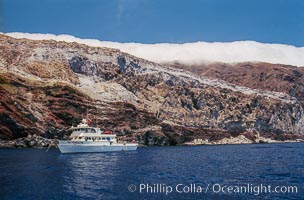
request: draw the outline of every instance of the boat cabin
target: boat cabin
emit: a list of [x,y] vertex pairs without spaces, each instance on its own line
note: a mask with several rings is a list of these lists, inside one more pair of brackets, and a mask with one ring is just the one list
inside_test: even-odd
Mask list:
[[89,127],[89,126],[87,127],[73,127],[70,129],[72,132],[72,134],[70,136],[71,141],[79,141],[98,142],[117,142],[117,138],[115,133],[114,135],[112,131],[106,131],[102,132],[99,128]]
[[87,136],[75,136],[70,138],[72,139],[70,140],[75,141],[87,141],[96,142],[94,141],[98,142],[102,141],[107,142],[116,141],[116,136],[108,137],[103,137],[91,136],[85,137]]
[[70,140],[72,141],[76,141],[85,142],[83,141],[90,142],[105,142],[116,143],[117,141],[117,139],[116,134],[115,134],[111,131],[110,130],[102,131],[98,128],[88,126],[87,120],[84,119],[80,124],[75,127],[72,126],[70,129],[72,132],[70,136]]
[[97,128],[86,127],[84,128],[79,128],[75,127],[77,128],[72,128],[70,129],[74,132],[73,133],[75,132],[84,133],[97,133],[101,130]]

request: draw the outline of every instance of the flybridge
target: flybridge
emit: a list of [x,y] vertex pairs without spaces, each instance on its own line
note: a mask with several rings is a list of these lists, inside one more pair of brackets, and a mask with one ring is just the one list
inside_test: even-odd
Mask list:
[[101,131],[100,130],[99,128],[90,127],[88,124],[92,122],[90,118],[86,119],[83,119],[81,123],[76,126],[78,127],[73,127],[73,126],[68,130],[72,130],[74,132],[92,133],[96,133]]
[[115,135],[112,131],[108,130],[107,130],[103,132],[99,129],[101,128],[95,128],[88,125],[93,121],[89,118],[85,119],[83,119],[81,123],[76,126],[78,127],[73,127],[73,126],[68,130],[72,130],[74,134],[74,132],[75,132],[84,134],[82,133],[97,133],[108,134],[106,135],[111,134]]
[[70,129],[74,130],[78,128],[78,129],[81,128],[85,128],[89,127],[88,123],[89,124],[92,122],[90,118],[87,119],[82,119],[81,123],[76,126],[78,127],[73,127],[73,125]]

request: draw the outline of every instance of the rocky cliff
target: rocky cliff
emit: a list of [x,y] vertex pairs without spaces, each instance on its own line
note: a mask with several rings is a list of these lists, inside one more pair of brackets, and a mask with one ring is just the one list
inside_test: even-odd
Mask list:
[[[291,67],[287,79],[295,81],[286,89],[279,88],[274,89],[244,82],[231,81],[228,74],[224,75],[203,71],[199,73],[166,65],[161,65],[141,59],[115,49],[92,47],[75,43],[71,43],[51,41],[35,41],[24,39],[15,39],[0,34],[0,138],[5,139],[12,139],[34,134],[50,138],[59,137],[64,137],[67,128],[72,125],[76,125],[87,112],[95,125],[105,129],[112,129],[126,140],[137,139],[143,144],[150,145],[173,145],[200,139],[211,141],[216,141],[235,136],[243,135],[249,139],[256,140],[257,132],[261,136],[279,140],[303,138],[304,128],[304,111],[302,102],[303,88],[302,72],[299,68]],[[274,84],[280,85],[285,79],[261,79],[261,85]],[[237,71],[232,77],[242,79]],[[267,72],[267,76],[272,72]]]
[[299,67],[287,65],[275,64],[256,62],[246,62],[242,63],[236,63],[232,64],[224,63],[215,63],[196,65],[185,65],[177,63],[171,65],[174,67],[187,70],[193,73],[211,78],[219,79],[236,85],[243,86],[254,89],[258,89],[270,91],[281,92],[288,94],[291,96],[296,97],[304,106],[304,67]]

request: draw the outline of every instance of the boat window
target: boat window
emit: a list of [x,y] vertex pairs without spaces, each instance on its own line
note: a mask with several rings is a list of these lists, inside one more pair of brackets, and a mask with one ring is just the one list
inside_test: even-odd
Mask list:
[[84,129],[86,133],[88,133],[88,129]]
[[93,133],[96,133],[95,129],[91,129],[92,134]]
[[102,137],[102,140],[105,140],[105,137]]

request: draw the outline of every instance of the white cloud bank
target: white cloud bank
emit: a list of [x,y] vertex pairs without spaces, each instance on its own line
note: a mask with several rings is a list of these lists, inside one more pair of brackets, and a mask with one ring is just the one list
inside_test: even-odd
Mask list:
[[275,63],[285,64],[299,66],[304,66],[304,47],[297,47],[290,45],[261,43],[253,41],[220,42],[215,42],[211,43],[207,42],[197,42],[180,44],[166,43],[152,44],[130,43],[123,43],[95,40],[97,39],[82,39],[69,35],[37,34],[12,32],[4,34],[16,38],[25,38],[33,40],[51,40],[71,42],[75,42],[97,47],[106,47],[115,48],[133,55],[152,61],[159,63],[174,62],[175,61],[186,64],[198,64],[206,62],[226,62],[230,63],[235,62],[242,62],[251,61]]

